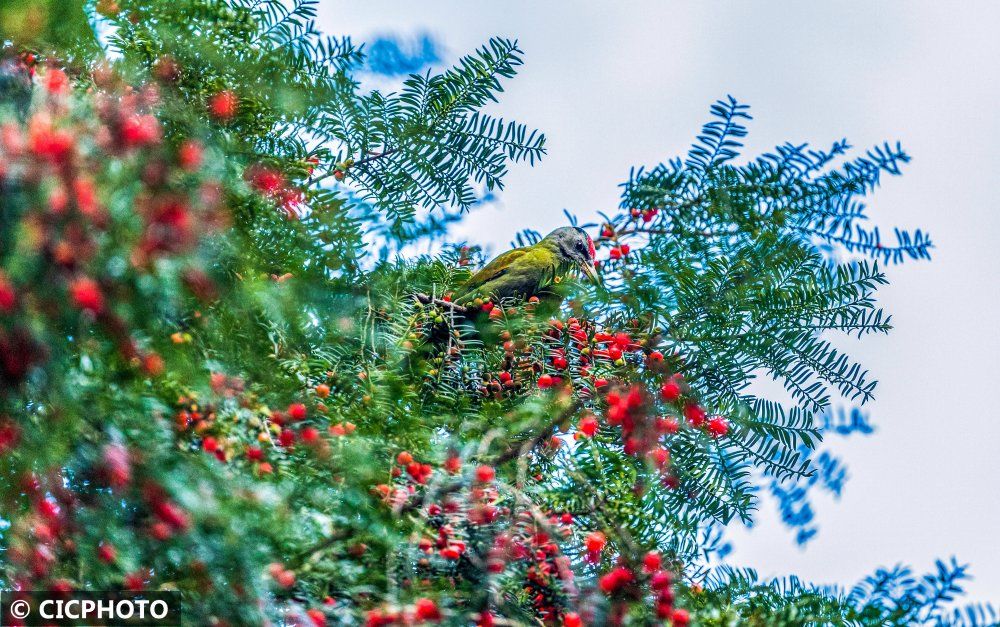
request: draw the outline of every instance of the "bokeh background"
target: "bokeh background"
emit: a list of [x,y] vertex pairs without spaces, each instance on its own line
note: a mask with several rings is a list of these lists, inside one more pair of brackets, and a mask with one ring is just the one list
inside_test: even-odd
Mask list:
[[715,99],[731,94],[754,108],[745,155],[755,155],[785,141],[826,145],[845,136],[860,150],[886,140],[899,140],[914,158],[902,177],[887,179],[871,200],[871,216],[888,232],[895,225],[928,230],[935,243],[932,262],[912,262],[890,268],[891,286],[881,291],[881,302],[894,316],[895,330],[888,336],[841,343],[880,379],[876,400],[863,408],[875,432],[828,439],[823,447],[843,460],[849,476],[838,499],[830,490],[813,490],[798,517],[816,517],[790,530],[772,498],[765,494],[754,529],[733,525],[726,531],[733,548],[726,561],[771,575],[798,574],[816,582],[850,584],[879,566],[907,562],[922,570],[948,555],[971,564],[970,600],[1000,600],[1000,422],[996,394],[1000,381],[1000,267],[1000,202],[995,188],[1000,170],[1000,36],[1000,2],[749,2],[443,1],[403,2],[322,0],[319,20],[328,34],[349,34],[373,53],[367,84],[390,89],[396,73],[446,65],[496,35],[518,39],[527,61],[495,111],[541,129],[547,134],[549,155],[537,167],[516,166],[506,181],[506,189],[490,196],[454,230],[455,236],[500,252],[525,227],[543,232],[566,223],[563,208],[587,221],[618,205],[619,186],[633,165],[652,165],[685,152]]

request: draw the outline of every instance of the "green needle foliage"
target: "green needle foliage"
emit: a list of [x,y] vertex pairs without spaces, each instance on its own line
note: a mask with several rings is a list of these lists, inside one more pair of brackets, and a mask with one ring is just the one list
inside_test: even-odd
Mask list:
[[[17,6],[38,16],[27,31],[5,6],[0,19],[5,48],[0,73],[0,587],[30,589],[160,589],[181,591],[190,624],[661,624],[984,624],[997,620],[989,607],[952,608],[967,568],[952,559],[920,579],[904,567],[879,571],[851,590],[776,579],[717,565],[726,523],[752,521],[763,481],[788,485],[814,474],[824,415],[836,399],[864,404],[876,390],[871,374],[834,346],[834,334],[863,337],[891,328],[875,297],[888,264],[929,255],[930,239],[898,230],[890,245],[868,224],[864,199],[908,158],[889,144],[852,158],[844,141],[823,152],[790,143],[750,162],[737,162],[748,109],[732,99],[720,101],[687,157],[630,174],[619,210],[593,226],[605,285],[599,288],[559,275],[552,289],[568,295],[561,308],[528,300],[450,302],[482,259],[477,248],[440,249],[442,235],[487,192],[501,189],[511,163],[534,163],[546,154],[543,134],[484,112],[522,63],[516,42],[496,38],[444,71],[409,75],[391,94],[364,89],[357,80],[365,52],[348,39],[324,37],[315,26],[316,3],[303,0],[102,0],[84,3],[21,2]],[[434,256],[393,255],[414,242],[433,245]],[[782,398],[764,393],[758,378],[784,386]]]

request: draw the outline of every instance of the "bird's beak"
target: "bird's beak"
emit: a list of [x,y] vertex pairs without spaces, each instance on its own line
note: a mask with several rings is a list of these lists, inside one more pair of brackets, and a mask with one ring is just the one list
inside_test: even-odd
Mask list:
[[599,286],[603,284],[599,274],[596,271],[594,267],[591,263],[587,262],[580,263],[580,267],[584,274],[594,283]]

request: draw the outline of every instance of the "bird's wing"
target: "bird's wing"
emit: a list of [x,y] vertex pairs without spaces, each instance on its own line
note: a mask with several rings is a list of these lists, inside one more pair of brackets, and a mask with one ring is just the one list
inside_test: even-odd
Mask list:
[[522,248],[515,248],[500,255],[491,261],[485,266],[469,278],[463,287],[463,295],[467,295],[473,292],[487,283],[503,275],[514,261],[524,256],[528,252],[527,247]]

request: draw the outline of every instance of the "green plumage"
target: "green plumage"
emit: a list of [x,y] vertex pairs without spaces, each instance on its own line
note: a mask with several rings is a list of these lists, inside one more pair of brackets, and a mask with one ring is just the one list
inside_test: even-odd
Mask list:
[[534,245],[513,249],[498,256],[469,278],[457,298],[459,302],[476,296],[491,297],[496,299],[542,297],[553,295],[549,289],[556,277],[575,268],[579,268],[591,278],[596,278],[593,269],[593,244],[585,232],[575,227],[565,227],[556,230]]
[[533,246],[514,249],[499,256],[473,275],[465,284],[460,299],[464,299],[475,295],[492,296],[499,299],[513,297],[527,298],[538,295],[551,283],[559,270],[560,260],[554,251],[540,243]]

